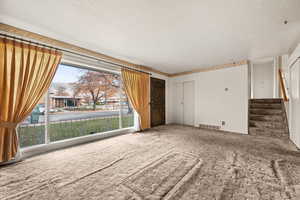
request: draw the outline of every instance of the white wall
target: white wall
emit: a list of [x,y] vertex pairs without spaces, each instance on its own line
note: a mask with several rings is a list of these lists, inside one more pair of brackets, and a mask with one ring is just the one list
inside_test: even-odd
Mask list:
[[273,98],[275,94],[275,87],[274,83],[275,79],[274,72],[274,65],[273,61],[268,61],[270,62],[258,63],[254,63],[253,66],[252,74],[253,78],[252,77],[253,85],[253,98]]
[[[171,110],[171,121],[178,117],[175,111],[177,106],[174,102],[178,96],[178,92],[175,87],[176,83],[180,83],[186,81],[190,81],[194,80],[196,84],[195,87],[195,126],[199,126],[201,124],[221,126],[221,130],[229,131],[247,134],[248,132],[248,101],[249,97],[248,86],[248,65],[241,65],[241,66],[205,72],[201,72],[188,75],[171,78],[171,97],[173,101],[170,102]],[[225,121],[225,125],[222,127],[222,121]],[[228,87],[228,91],[224,90]]]
[[[273,57],[268,57],[256,59],[251,60],[251,71],[250,75],[251,79],[250,84],[251,82],[251,98],[281,98],[280,94],[279,79],[278,72],[279,68],[284,62],[285,61],[281,60],[282,62],[280,64],[280,56],[275,56]],[[284,56],[281,56],[282,59]]]
[[289,111],[290,117],[290,127],[289,125],[290,131],[290,138],[300,149],[300,122],[299,124],[300,118],[300,61],[298,60],[290,69],[290,82],[291,88],[290,93],[291,91],[290,100],[290,113]]
[[298,148],[300,148],[300,123],[299,125],[300,119],[300,43],[298,46],[289,58],[289,67],[285,70],[289,71],[284,73],[290,74],[289,75],[288,83],[289,87],[289,95],[290,99],[289,104],[289,123],[290,139],[295,143]]

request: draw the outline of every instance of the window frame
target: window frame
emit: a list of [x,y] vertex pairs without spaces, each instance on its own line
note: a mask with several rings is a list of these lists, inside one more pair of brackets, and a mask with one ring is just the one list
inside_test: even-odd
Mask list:
[[[119,97],[119,106],[120,104],[119,113],[119,128],[114,130],[99,132],[91,135],[87,135],[71,138],[55,141],[50,140],[50,133],[49,129],[50,123],[49,118],[50,104],[49,106],[50,97],[49,93],[50,87],[45,94],[45,119],[44,123],[45,131],[44,130],[45,144],[39,144],[26,147],[20,147],[20,152],[22,153],[22,157],[29,157],[40,153],[67,147],[84,143],[91,142],[109,137],[118,136],[116,135],[131,133],[137,131],[137,126],[138,118],[137,113],[133,109],[133,126],[129,127],[123,128],[122,117],[122,101]],[[86,64],[83,59],[82,62],[75,61],[72,59],[65,59],[63,58],[59,65],[64,65],[72,67],[100,72],[105,72],[121,76],[121,71],[117,69],[112,68],[103,66],[96,63],[90,63]],[[120,98],[121,96],[121,86],[118,92]]]

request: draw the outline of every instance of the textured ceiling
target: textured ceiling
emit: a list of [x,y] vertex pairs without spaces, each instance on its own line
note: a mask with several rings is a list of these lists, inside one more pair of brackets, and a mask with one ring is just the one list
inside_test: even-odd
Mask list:
[[[71,43],[112,56],[139,64],[146,65],[158,70],[169,73],[174,73],[247,59],[271,56],[286,53],[300,41],[300,0],[228,0],[224,1],[218,0],[167,0],[161,1],[139,0],[40,0],[0,0],[0,16],[1,22],[67,42]],[[288,24],[284,24],[284,20],[288,20]]]

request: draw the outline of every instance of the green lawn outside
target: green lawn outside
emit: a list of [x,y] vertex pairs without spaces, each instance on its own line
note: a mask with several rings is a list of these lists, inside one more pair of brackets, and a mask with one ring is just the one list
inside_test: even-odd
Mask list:
[[[77,121],[70,121],[55,123],[51,123],[49,126],[50,141],[52,142],[82,136],[119,129],[119,117],[105,117],[105,118]],[[19,127],[18,131],[19,135],[20,144],[21,148],[45,143],[45,126],[41,125],[37,125],[35,126],[31,126]],[[123,116],[122,119],[123,128],[132,127],[134,123],[133,120],[133,115],[129,115],[127,116]]]

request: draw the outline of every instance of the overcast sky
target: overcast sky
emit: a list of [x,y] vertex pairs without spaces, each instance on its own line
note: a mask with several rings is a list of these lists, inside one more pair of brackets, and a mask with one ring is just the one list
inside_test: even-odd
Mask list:
[[71,83],[76,82],[81,75],[87,70],[68,66],[66,65],[60,64],[53,80],[54,83],[58,82],[59,83]]

